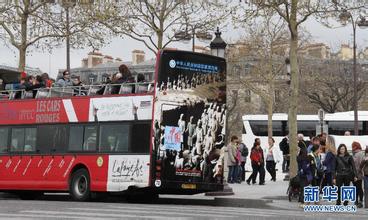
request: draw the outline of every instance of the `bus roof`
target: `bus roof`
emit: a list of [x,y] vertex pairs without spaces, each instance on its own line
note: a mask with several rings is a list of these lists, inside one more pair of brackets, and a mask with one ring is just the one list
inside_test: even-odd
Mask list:
[[[353,121],[354,119],[354,113],[353,111],[349,111],[347,112],[343,112],[333,113],[329,114],[329,113],[325,114],[325,121]],[[257,115],[245,115],[242,117],[243,121],[250,120],[267,120],[269,116],[265,115],[261,115],[259,114]],[[296,120],[303,121],[317,121],[319,120],[318,115],[298,115]],[[274,113],[271,119],[276,121],[278,120],[282,121],[286,121],[288,119],[288,115],[284,113]],[[368,111],[359,111],[358,114],[359,121],[368,121]]]

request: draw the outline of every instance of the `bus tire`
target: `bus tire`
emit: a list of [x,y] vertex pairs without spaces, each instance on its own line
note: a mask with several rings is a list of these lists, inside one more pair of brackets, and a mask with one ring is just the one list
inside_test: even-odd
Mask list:
[[90,200],[91,196],[90,187],[90,177],[88,172],[86,169],[82,168],[83,169],[79,169],[72,174],[69,189],[70,194],[74,200],[79,201],[86,201]]

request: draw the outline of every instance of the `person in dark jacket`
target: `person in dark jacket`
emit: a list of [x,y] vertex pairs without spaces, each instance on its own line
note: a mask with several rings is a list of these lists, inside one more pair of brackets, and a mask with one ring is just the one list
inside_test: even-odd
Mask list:
[[[357,180],[356,175],[357,177],[357,174],[354,163],[353,157],[348,154],[347,148],[345,144],[340,144],[337,151],[336,164],[334,183],[336,183],[336,184],[338,188],[338,198],[336,203],[337,205],[341,205],[341,194],[340,190],[341,186],[349,186],[352,181],[356,181]],[[344,201],[344,205],[346,205],[349,203],[346,201]]]
[[356,188],[357,197],[356,200],[356,204],[358,208],[362,208],[363,206],[363,184],[362,186],[363,179],[362,170],[360,169],[360,165],[363,160],[364,160],[365,154],[359,142],[354,141],[352,144],[353,159],[354,161],[355,167],[357,171],[357,179],[354,183],[354,185]]
[[284,137],[282,140],[279,144],[280,149],[283,153],[283,158],[282,169],[283,173],[287,173],[289,171],[290,161],[290,152],[288,136]]
[[242,160],[241,161],[241,180],[244,181],[245,181],[245,166],[248,154],[249,154],[247,146],[243,143],[240,143],[239,148],[239,149],[241,153]]
[[319,154],[319,150],[320,146],[318,145],[313,145],[312,150],[312,152],[308,154],[308,158],[310,162],[310,166],[313,178],[312,183],[311,181],[312,186],[320,186],[321,181],[323,177],[323,172],[321,160]]
[[262,149],[260,145],[261,145],[260,139],[258,138],[256,138],[252,148],[250,157],[251,161],[252,169],[253,171],[250,177],[246,181],[249,186],[252,179],[252,183],[255,184],[257,175],[259,172],[259,185],[265,185],[265,179],[264,158],[264,154]]
[[336,149],[335,144],[333,140],[330,136],[327,137],[326,150],[326,156],[322,163],[324,170],[324,186],[332,186],[333,184],[333,173],[335,172],[336,162]]
[[364,208],[368,208],[368,147],[366,147],[365,152],[365,156],[363,160],[360,165],[360,168],[362,171],[364,182]]
[[301,147],[299,153],[297,157],[298,168],[298,172],[300,187],[299,202],[303,204],[304,202],[304,187],[310,184],[313,179],[313,177],[310,166],[310,161],[308,158],[307,148],[305,147]]

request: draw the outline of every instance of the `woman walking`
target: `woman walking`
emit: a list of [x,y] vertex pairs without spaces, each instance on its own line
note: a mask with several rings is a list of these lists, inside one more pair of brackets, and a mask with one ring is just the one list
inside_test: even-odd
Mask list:
[[362,150],[360,143],[354,141],[352,144],[353,158],[356,170],[357,170],[357,180],[353,183],[356,188],[357,197],[356,200],[356,204],[358,208],[362,208],[363,206],[363,190],[362,183],[363,179],[362,170],[360,169],[360,165],[362,161],[363,161],[365,156],[365,152],[363,151]]
[[252,179],[252,184],[255,184],[256,182],[257,175],[259,172],[259,185],[265,185],[265,179],[264,181],[265,175],[264,162],[264,158],[263,151],[260,145],[261,143],[259,138],[256,138],[252,148],[250,157],[251,161],[252,169],[253,171],[251,175],[246,182],[249,186]]
[[368,208],[368,147],[366,147],[365,152],[365,156],[363,161],[361,162],[360,167],[360,168],[362,171],[364,182],[364,208]]
[[276,163],[278,162],[277,155],[275,152],[274,144],[275,142],[273,138],[271,136],[268,140],[269,147],[265,150],[266,160],[266,168],[269,173],[271,176],[271,181],[276,181],[276,171],[275,166],[276,168]]
[[323,164],[324,176],[324,186],[332,186],[333,184],[333,174],[335,170],[336,164],[336,149],[334,141],[330,136],[327,137],[326,150],[326,154],[325,158],[322,163]]
[[[353,158],[349,154],[347,150],[347,148],[345,144],[340,144],[337,151],[336,164],[335,177],[334,182],[338,188],[338,198],[336,204],[337,205],[341,205],[341,189],[340,191],[341,186],[349,186],[352,181],[356,181],[357,172],[356,171]],[[344,205],[348,205],[348,201],[344,201]]]

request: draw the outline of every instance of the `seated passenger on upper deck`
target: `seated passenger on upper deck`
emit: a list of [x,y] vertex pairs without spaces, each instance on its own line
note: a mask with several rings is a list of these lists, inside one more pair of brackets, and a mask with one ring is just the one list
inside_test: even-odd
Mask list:
[[[123,64],[119,66],[119,74],[118,72],[112,82],[112,84],[132,83],[136,82],[135,81],[129,69],[126,65]],[[118,85],[116,85],[111,88],[111,94],[119,94],[120,88],[122,86]]]
[[0,91],[6,90],[5,89],[5,85],[2,78],[0,78]]
[[63,77],[58,80],[55,84],[57,86],[61,87],[72,86],[73,84],[71,80],[70,79],[70,74],[66,69],[63,73]]

